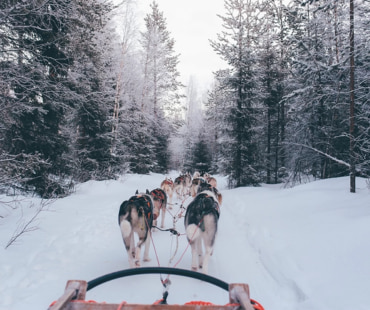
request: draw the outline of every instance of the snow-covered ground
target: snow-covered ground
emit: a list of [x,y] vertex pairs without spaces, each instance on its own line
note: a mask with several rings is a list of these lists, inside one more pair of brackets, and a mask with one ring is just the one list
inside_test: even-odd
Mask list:
[[[209,274],[226,282],[249,284],[252,298],[260,302],[266,310],[345,310],[349,309],[370,310],[370,194],[366,181],[357,177],[356,194],[349,193],[349,178],[341,178],[318,181],[285,190],[282,185],[226,189],[226,178],[218,177],[219,188],[223,196],[219,228],[214,254],[210,259]],[[105,274],[128,268],[127,254],[124,248],[117,221],[117,217],[120,204],[134,194],[137,189],[141,190],[158,188],[165,176],[158,174],[146,175],[125,175],[119,181],[99,182],[92,181],[80,185],[73,195],[44,206],[44,210],[27,228],[31,232],[24,233],[5,250],[6,245],[16,231],[34,215],[41,201],[34,198],[24,198],[18,202],[18,208],[14,210],[8,205],[1,204],[0,213],[0,310],[45,309],[64,292],[66,281],[72,279],[91,280]],[[87,299],[110,302],[151,303],[161,298],[163,289],[159,275],[140,275],[115,280],[88,291]],[[168,266],[189,269],[192,258],[184,235],[178,237],[168,232],[156,231],[153,235],[154,244],[150,251],[151,260],[142,266]],[[193,300],[202,300],[220,304],[228,303],[228,293],[213,285],[197,280],[171,275],[168,302],[178,304]],[[179,232],[184,233],[183,218],[175,223]],[[172,217],[166,216],[166,228],[174,227]],[[180,204],[176,204],[171,212],[175,216]],[[8,197],[0,196],[0,202],[4,202]]]

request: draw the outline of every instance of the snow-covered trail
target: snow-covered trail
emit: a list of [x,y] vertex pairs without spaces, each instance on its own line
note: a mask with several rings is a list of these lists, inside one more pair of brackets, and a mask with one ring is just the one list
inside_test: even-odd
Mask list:
[[[279,235],[275,241],[269,226],[260,226],[260,222],[254,222],[256,215],[256,206],[261,206],[261,212],[266,213],[266,209],[262,207],[266,200],[266,195],[271,196],[271,201],[275,200],[274,193],[263,188],[251,188],[240,190],[224,191],[224,198],[226,202],[224,208],[224,215],[220,223],[220,230],[217,247],[220,247],[220,252],[230,251],[236,253],[231,266],[237,266],[239,272],[235,273],[235,267],[231,269],[231,273],[223,272],[223,277],[229,276],[227,282],[241,282],[249,284],[252,298],[262,302],[266,309],[275,308],[277,304],[284,310],[297,309],[297,305],[302,305],[305,299],[305,295],[304,290],[295,282],[294,273],[296,276],[295,263],[289,259],[289,256],[276,249],[282,244]],[[287,274],[284,270],[295,270],[293,274]],[[230,238],[235,242],[230,242]]]
[[[369,241],[370,230],[369,193],[365,179],[359,179],[356,196],[347,192],[347,178],[319,181],[289,189],[282,189],[280,185],[227,190],[225,178],[217,178],[223,200],[215,249],[209,265],[209,274],[228,283],[247,283],[250,287],[251,297],[259,302],[268,310],[308,310],[347,309],[354,305],[357,310],[367,310],[370,303],[370,298],[367,291],[370,286]],[[4,247],[20,221],[32,217],[35,207],[30,208],[24,200],[24,207],[6,213],[0,227],[0,310],[18,310],[26,307],[32,310],[44,309],[64,292],[66,281],[73,279],[89,281],[103,275],[128,268],[129,264],[118,225],[118,212],[120,204],[139,191],[151,190],[158,187],[165,176],[158,174],[144,175],[127,175],[118,181],[100,182],[91,181],[80,185],[75,194],[50,204],[48,211],[42,211],[34,225],[39,229],[22,235],[8,250]],[[98,286],[87,293],[87,299],[110,302],[151,303],[162,297],[163,290],[159,274],[126,277]],[[191,263],[191,254],[185,235],[177,237],[167,231],[156,231],[153,235],[153,243],[150,250],[151,261],[141,266],[176,267],[189,270]],[[228,300],[228,293],[213,285],[197,280],[171,275],[168,302],[172,304],[180,304],[193,300],[202,300],[224,305]],[[183,218],[176,220],[176,229],[183,235],[184,227]],[[173,218],[168,211],[165,228],[173,228]],[[171,213],[175,217],[181,202],[177,200]],[[34,198],[29,198],[36,206],[40,201]],[[191,203],[191,197],[184,204]]]
[[[117,217],[120,204],[134,194],[136,190],[142,191],[159,187],[164,175],[141,176],[137,175],[130,175],[119,181],[99,182],[88,182],[81,185],[73,195],[55,202],[47,212],[42,212],[39,219],[39,229],[22,237],[19,243],[7,249],[6,255],[14,257],[14,262],[19,254],[24,256],[23,264],[16,269],[8,263],[1,266],[2,274],[10,278],[4,286],[4,298],[0,302],[0,309],[19,309],[25,304],[32,305],[32,309],[40,309],[44,308],[63,293],[66,282],[71,279],[91,280],[105,274],[129,268],[126,251],[120,233]],[[143,262],[141,266],[153,266],[174,267],[189,269],[191,264],[191,251],[184,234],[183,217],[177,219],[182,201],[174,199],[173,210],[167,210],[165,228],[174,228],[173,216],[176,220],[176,229],[182,235],[178,237],[167,231],[157,231],[153,233],[150,251],[151,262]],[[151,303],[162,297],[163,290],[159,275],[142,275],[112,281],[89,291],[86,299],[111,302]],[[192,300],[203,300],[221,304],[228,302],[228,293],[217,287],[197,280],[171,275],[171,283],[168,300],[169,303],[182,303]],[[237,235],[236,231],[223,228],[223,222],[233,224],[228,218],[227,212],[222,212],[218,237],[215,252],[210,261],[209,274],[227,282],[232,276],[235,262],[227,262],[234,256],[231,251],[237,253],[238,249],[223,250],[223,242],[229,243]],[[31,250],[25,253],[23,246],[27,244]],[[183,202],[185,207],[191,201],[190,197]],[[54,293],[53,297],[45,295],[45,291]],[[220,179],[219,181],[221,192],[225,190]],[[239,277],[238,282],[246,282]]]

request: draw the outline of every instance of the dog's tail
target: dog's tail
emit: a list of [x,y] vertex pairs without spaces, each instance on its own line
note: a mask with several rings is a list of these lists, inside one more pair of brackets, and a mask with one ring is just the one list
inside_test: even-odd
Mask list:
[[201,230],[200,230],[198,225],[192,224],[190,224],[186,229],[186,234],[189,241],[190,242],[199,238]]

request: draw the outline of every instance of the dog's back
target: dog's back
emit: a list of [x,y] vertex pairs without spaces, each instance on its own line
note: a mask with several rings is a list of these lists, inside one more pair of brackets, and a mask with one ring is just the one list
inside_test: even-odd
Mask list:
[[[195,270],[202,268],[204,273],[208,273],[208,263],[209,259],[212,254],[218,226],[218,221],[220,214],[220,210],[216,195],[212,191],[207,190],[200,192],[188,206],[186,212],[184,222],[185,225],[187,238],[192,248],[192,269]],[[203,258],[202,242],[204,246],[205,254]]]
[[160,186],[162,190],[163,189],[167,194],[171,191],[172,192],[174,184],[174,183],[171,178],[166,178],[166,179],[162,181]]
[[162,215],[161,228],[165,227],[164,226],[164,222],[167,204],[167,197],[166,193],[163,189],[159,188],[152,190],[150,193],[153,199],[153,204],[154,202],[153,209],[153,226],[157,226],[157,219],[161,213]]
[[[148,238],[153,222],[153,201],[149,192],[146,194],[137,194],[121,204],[118,216],[118,221],[121,231],[122,236],[128,255],[130,267],[140,266],[140,252],[142,244],[145,243],[144,261],[149,260],[148,254],[150,238]],[[138,235],[139,240],[136,246],[134,244],[134,232]]]
[[153,217],[153,204],[152,199],[150,195],[144,194],[140,194],[142,195],[137,195],[133,196],[127,201],[125,201],[121,204],[118,216],[118,220],[119,226],[123,220],[130,222],[132,226],[136,226],[136,224],[139,218],[143,218],[147,223],[150,227],[152,225]]
[[[216,197],[213,192],[207,191],[203,191],[197,195],[193,201],[188,205],[185,216],[185,226],[189,226],[191,224],[199,225],[199,228],[204,232],[204,225],[202,225],[203,216],[211,214],[217,221],[220,214],[220,209]],[[217,228],[217,222],[216,224],[216,230]]]

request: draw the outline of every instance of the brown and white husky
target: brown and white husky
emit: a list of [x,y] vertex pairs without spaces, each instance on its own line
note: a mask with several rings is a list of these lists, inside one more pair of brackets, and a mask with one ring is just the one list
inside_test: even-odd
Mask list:
[[167,200],[168,200],[169,209],[172,209],[172,201],[174,190],[174,183],[172,179],[166,177],[165,180],[162,181],[160,186],[161,188],[166,194],[168,198]]
[[160,188],[159,188],[152,190],[150,193],[152,197],[154,205],[153,214],[153,231],[157,226],[158,218],[161,214],[161,228],[164,228],[164,223],[167,205],[167,197],[165,191]]

